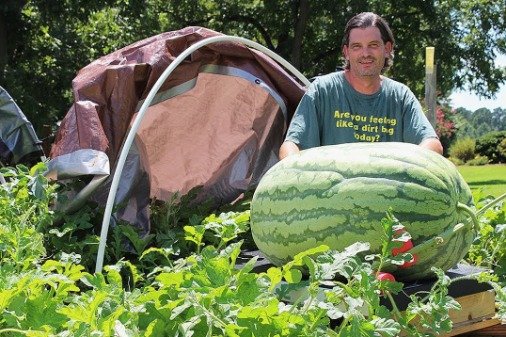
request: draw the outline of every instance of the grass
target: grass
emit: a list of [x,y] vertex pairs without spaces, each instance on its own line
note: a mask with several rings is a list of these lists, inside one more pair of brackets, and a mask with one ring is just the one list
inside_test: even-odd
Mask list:
[[463,165],[458,167],[459,172],[461,173],[465,180],[473,191],[481,189],[484,195],[490,195],[497,197],[506,192],[506,164],[493,164],[495,165],[472,166]]

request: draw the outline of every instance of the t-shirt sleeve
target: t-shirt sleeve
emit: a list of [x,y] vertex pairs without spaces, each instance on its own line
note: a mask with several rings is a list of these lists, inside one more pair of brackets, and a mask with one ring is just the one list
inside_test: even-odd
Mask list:
[[423,111],[420,103],[411,91],[409,91],[406,98],[405,110],[403,124],[404,124],[403,133],[404,141],[415,144],[420,144],[424,140],[430,138],[439,138]]
[[298,145],[301,150],[319,146],[321,146],[319,126],[317,115],[317,109],[315,105],[313,97],[306,93],[301,100],[290,123],[285,140],[290,141]]

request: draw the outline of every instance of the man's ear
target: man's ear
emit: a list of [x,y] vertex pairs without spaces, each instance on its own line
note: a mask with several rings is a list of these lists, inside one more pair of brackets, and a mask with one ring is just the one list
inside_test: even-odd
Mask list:
[[349,59],[348,54],[348,48],[345,44],[342,48],[342,52],[345,59],[347,60]]
[[385,43],[385,57],[390,57],[391,53],[392,53],[393,47],[392,43],[389,41]]

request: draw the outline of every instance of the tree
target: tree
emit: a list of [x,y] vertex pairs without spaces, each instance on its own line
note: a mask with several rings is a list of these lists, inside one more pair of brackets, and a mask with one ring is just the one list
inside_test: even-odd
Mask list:
[[504,145],[504,141],[506,138],[506,131],[492,131],[485,134],[476,140],[476,150],[480,155],[485,156],[489,159],[491,163],[502,163],[506,162],[506,154],[503,149]]
[[456,127],[456,137],[457,139],[468,137],[476,139],[481,137],[490,132],[497,131],[506,131],[506,109],[498,108],[491,112],[488,108],[481,108],[473,112],[464,108],[458,108],[451,118]]
[[21,10],[26,3],[26,0],[4,0],[0,5],[0,69],[4,69],[3,68],[7,62],[8,55],[13,52],[9,49],[10,43],[9,45],[7,37],[16,34],[15,30],[20,26],[18,21]]
[[65,114],[71,102],[70,84],[77,71],[93,60],[123,46],[164,31],[176,30],[191,25],[203,26],[226,34],[242,36],[259,42],[289,60],[308,77],[333,71],[342,64],[341,43],[344,26],[349,18],[362,11],[374,11],[385,17],[390,23],[396,36],[396,53],[394,65],[388,75],[409,85],[418,96],[422,97],[424,90],[424,50],[426,46],[435,46],[439,90],[443,98],[454,89],[467,87],[486,98],[492,96],[506,79],[506,72],[495,67],[494,61],[496,53],[506,53],[506,25],[504,11],[505,1],[457,0],[426,1],[422,0],[386,1],[374,0],[254,0],[250,1],[232,0],[31,0],[4,0],[0,6],[0,81],[16,100],[38,131],[45,124],[53,124]]
[[72,100],[70,89],[72,80],[78,70],[94,59],[99,57],[143,37],[145,33],[139,28],[142,17],[140,14],[141,2],[133,3],[122,1],[85,1],[79,0],[47,1],[41,0],[15,1],[11,0],[0,8],[0,16],[8,19],[9,25],[5,62],[0,69],[0,81],[34,125],[38,134],[43,133],[46,125],[54,126],[57,121],[63,117]]
[[472,113],[471,118],[471,122],[475,125],[481,125],[485,124],[490,126],[491,124],[492,118],[492,114],[490,110],[486,108],[481,108],[477,110]]
[[501,131],[502,131],[506,130],[506,108],[502,109],[503,108],[497,108],[493,110],[491,120],[491,125],[495,127],[494,130]]

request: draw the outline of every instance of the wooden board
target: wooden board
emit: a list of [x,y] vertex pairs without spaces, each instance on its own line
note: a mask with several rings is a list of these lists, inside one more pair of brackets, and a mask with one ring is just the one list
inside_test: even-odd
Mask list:
[[486,323],[490,323],[499,322],[496,324],[494,324],[487,327],[481,328],[470,333],[462,334],[464,335],[459,335],[459,337],[473,337],[475,336],[480,337],[478,336],[486,337],[506,337],[506,323],[504,324],[500,324],[500,322],[496,319],[495,319],[491,321],[493,322],[483,322]]
[[456,298],[462,308],[461,310],[450,310],[450,317],[453,323],[453,327],[452,332],[443,336],[455,336],[477,330],[496,325],[500,323],[498,320],[493,318],[495,315],[495,294],[492,290],[481,292]]
[[489,319],[470,324],[466,326],[461,326],[454,328],[450,334],[444,335],[445,337],[448,336],[471,337],[477,336],[490,337],[499,337],[506,336],[506,325],[501,325],[499,319]]

